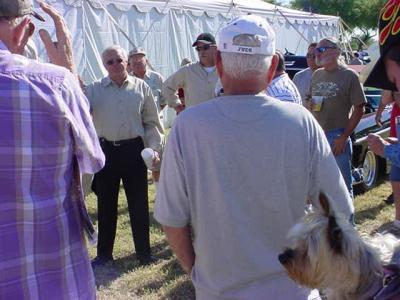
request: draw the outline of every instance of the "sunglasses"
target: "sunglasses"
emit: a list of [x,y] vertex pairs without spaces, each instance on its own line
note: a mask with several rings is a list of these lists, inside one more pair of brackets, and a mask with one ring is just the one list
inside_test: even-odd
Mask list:
[[308,53],[306,56],[307,59],[315,59],[315,54]]
[[203,50],[204,51],[208,50],[208,49],[212,46],[207,44],[203,46],[196,46],[195,49],[198,53],[199,52]]
[[115,59],[111,59],[107,61],[106,62],[107,65],[110,66],[114,64],[114,63],[118,63],[119,64],[123,62],[123,59],[119,58]]
[[329,49],[337,49],[337,47],[331,46],[324,46],[326,47],[321,47],[315,48],[316,51],[320,53],[324,53],[325,52]]

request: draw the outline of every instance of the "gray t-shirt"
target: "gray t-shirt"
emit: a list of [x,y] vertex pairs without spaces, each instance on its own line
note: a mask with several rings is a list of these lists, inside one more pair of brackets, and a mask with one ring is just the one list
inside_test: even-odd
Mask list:
[[313,72],[310,68],[301,71],[295,74],[293,78],[293,81],[296,86],[297,87],[302,99],[303,103],[306,99],[306,94],[309,92],[311,79]]
[[171,227],[182,227],[190,224],[193,231],[193,244],[196,255],[195,264],[191,275],[196,291],[196,299],[249,299],[253,300],[262,299],[287,300],[306,299],[307,291],[291,281],[277,259],[278,255],[288,243],[286,236],[289,230],[303,215],[307,197],[315,201],[321,189],[334,200],[335,204],[348,218],[354,209],[345,185],[323,132],[311,114],[302,106],[280,101],[264,95],[252,96],[220,96],[219,97],[186,110],[178,117],[171,131],[162,163],[160,183],[155,206],[155,219],[162,224]]

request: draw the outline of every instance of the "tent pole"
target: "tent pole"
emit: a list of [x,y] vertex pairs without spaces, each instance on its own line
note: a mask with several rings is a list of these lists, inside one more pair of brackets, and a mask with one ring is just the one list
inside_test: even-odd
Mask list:
[[[116,21],[108,11],[101,0],[99,0],[99,3],[101,7],[105,12],[109,18],[114,24],[117,28],[124,36],[133,47],[135,48],[137,47],[134,42],[130,39],[126,32],[122,29]],[[151,70],[155,71],[153,67],[149,61],[147,63]],[[167,2],[168,4],[169,0]]]
[[[346,26],[347,30],[352,31],[352,29],[348,26],[350,25],[348,25],[343,21],[345,20],[340,19],[340,20],[344,26],[345,28]],[[361,42],[364,47],[367,48],[367,46],[360,38],[356,37],[355,38],[360,42]]]
[[285,20],[289,23],[291,27],[293,27],[300,36],[308,43],[310,43],[310,41],[295,27],[291,22],[280,10],[276,8],[275,10],[280,13],[282,17],[284,17]]

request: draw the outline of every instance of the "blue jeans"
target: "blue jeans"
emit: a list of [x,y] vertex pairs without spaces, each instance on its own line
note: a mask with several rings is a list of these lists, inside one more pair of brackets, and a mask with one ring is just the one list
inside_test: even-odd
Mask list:
[[[352,143],[350,138],[347,138],[347,141],[343,153],[339,155],[335,156],[336,161],[344,180],[350,195],[353,199],[352,176],[352,170],[351,166],[352,158]],[[330,145],[331,149],[333,149],[334,141],[337,137],[338,138],[344,131],[344,128],[336,129],[324,132]]]

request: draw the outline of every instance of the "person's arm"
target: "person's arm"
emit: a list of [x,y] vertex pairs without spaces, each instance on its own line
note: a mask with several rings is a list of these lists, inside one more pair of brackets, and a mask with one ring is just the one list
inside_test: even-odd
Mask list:
[[167,238],[171,248],[175,254],[179,262],[183,269],[186,273],[190,274],[195,261],[195,255],[192,242],[191,235],[190,227],[187,226],[180,228],[166,226],[162,226]]
[[141,112],[143,128],[144,128],[146,145],[160,154],[162,150],[163,134],[164,130],[159,117],[158,110],[151,91],[150,87],[145,83],[144,92],[143,107]]
[[346,219],[350,219],[352,214],[354,213],[354,207],[353,202],[342,175],[334,157],[324,132],[315,119],[313,119],[309,140],[311,158],[310,167],[307,204],[310,202],[314,205],[319,205],[319,194],[322,192],[328,196],[335,208],[335,211],[340,212]]
[[367,139],[370,150],[376,154],[389,160],[395,165],[399,167],[400,167],[400,146],[398,143],[392,144],[390,142],[386,141],[379,136],[380,135],[373,134],[369,134]]
[[375,121],[377,125],[381,127],[382,125],[381,121],[382,115],[383,112],[386,106],[387,105],[382,102],[384,101],[382,101],[380,102],[375,114]]
[[352,133],[360,121],[364,113],[365,109],[365,104],[363,103],[358,105],[354,106],[354,108],[348,123],[344,131],[334,142],[334,146],[332,150],[334,155],[336,156],[342,153],[343,153],[346,143],[347,139]]
[[46,12],[53,20],[55,26],[56,32],[57,41],[52,41],[50,35],[47,31],[43,29],[39,30],[39,34],[41,39],[44,44],[48,56],[50,61],[54,64],[65,67],[72,73],[77,77],[77,72],[73,56],[72,44],[72,40],[70,32],[67,27],[63,18],[59,12],[51,6],[43,2],[40,2],[40,5],[44,12]]
[[162,96],[165,100],[168,105],[169,106],[173,108],[178,112],[180,112],[184,107],[179,98],[177,94],[178,89],[180,88],[184,88],[185,72],[186,74],[184,67],[183,67],[173,74],[165,81],[164,81],[162,89]]

